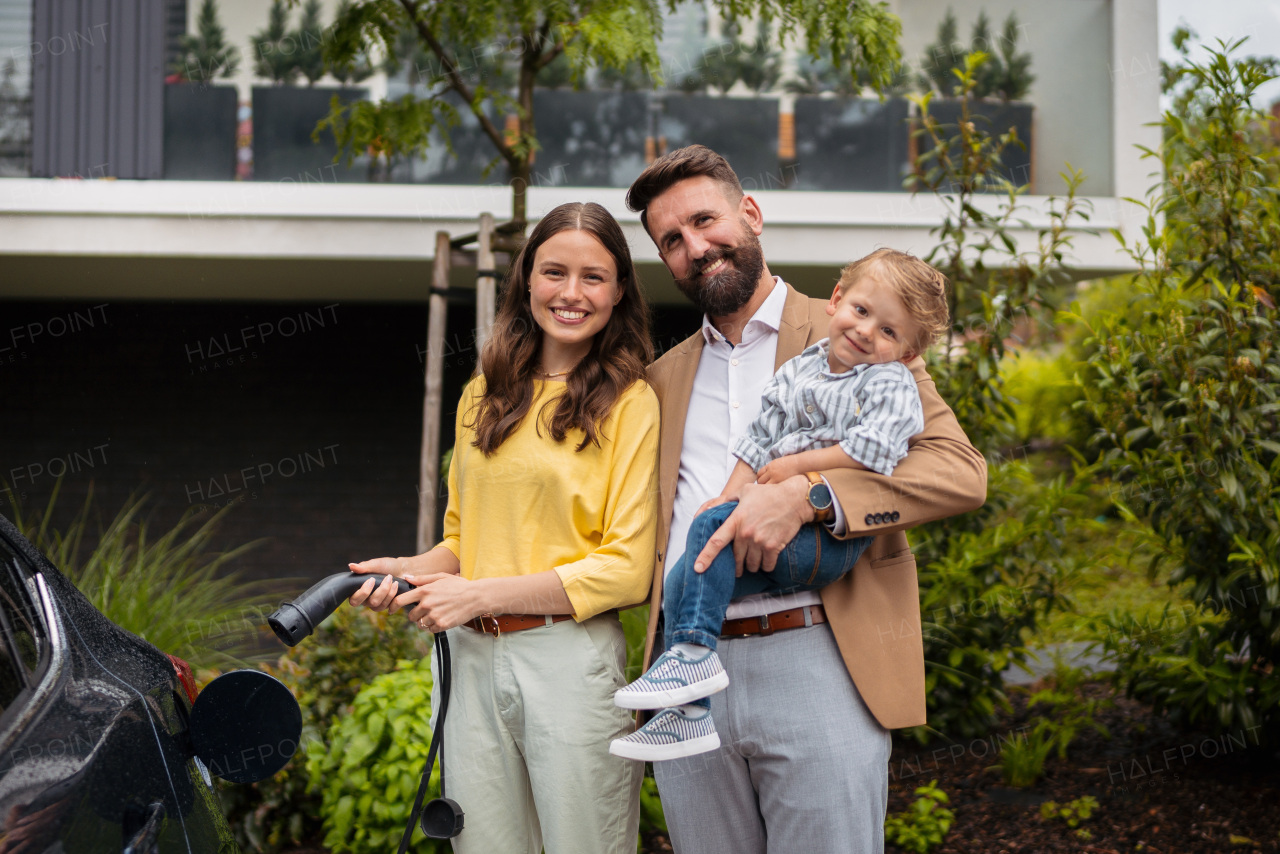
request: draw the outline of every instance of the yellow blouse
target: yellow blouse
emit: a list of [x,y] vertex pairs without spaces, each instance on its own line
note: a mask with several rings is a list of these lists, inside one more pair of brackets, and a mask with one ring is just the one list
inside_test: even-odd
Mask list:
[[471,579],[529,574],[555,569],[580,621],[610,609],[646,602],[653,576],[657,520],[657,462],[660,406],[651,387],[639,381],[623,393],[602,425],[600,447],[590,443],[580,453],[575,450],[584,437],[579,429],[569,431],[564,441],[556,442],[543,422],[540,436],[536,425],[542,405],[563,393],[564,383],[536,381],[535,398],[529,414],[493,455],[486,457],[474,445],[474,409],[485,386],[481,376],[465,388],[458,410],[455,447],[448,475],[448,498],[442,544],[458,557],[463,577]]

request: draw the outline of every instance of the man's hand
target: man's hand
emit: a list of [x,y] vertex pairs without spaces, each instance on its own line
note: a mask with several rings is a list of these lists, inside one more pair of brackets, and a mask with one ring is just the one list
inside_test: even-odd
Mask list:
[[736,575],[741,576],[743,570],[772,572],[781,551],[795,536],[803,524],[814,521],[814,511],[808,500],[809,481],[801,475],[775,484],[749,484],[740,489],[738,506],[710,539],[695,560],[694,571],[704,572],[723,548],[732,542],[735,556]]

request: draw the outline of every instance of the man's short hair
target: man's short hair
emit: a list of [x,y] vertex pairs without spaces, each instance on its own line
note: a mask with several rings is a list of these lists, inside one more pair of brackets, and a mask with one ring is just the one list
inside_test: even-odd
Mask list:
[[649,165],[632,184],[626,196],[626,204],[629,210],[639,213],[642,224],[648,232],[646,213],[652,201],[677,183],[690,178],[707,177],[721,184],[730,200],[736,201],[744,195],[737,175],[726,160],[716,152],[702,145],[695,144],[669,152]]
[[917,328],[917,333],[909,344],[917,354],[921,354],[945,334],[950,324],[946,277],[934,267],[910,254],[888,248],[880,248],[843,268],[837,286],[845,292],[864,275],[874,271],[897,294]]

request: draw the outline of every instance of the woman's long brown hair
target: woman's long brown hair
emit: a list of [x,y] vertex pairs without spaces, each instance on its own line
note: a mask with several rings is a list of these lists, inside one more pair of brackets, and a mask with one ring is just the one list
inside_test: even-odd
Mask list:
[[[563,441],[570,429],[581,429],[585,435],[576,450],[581,451],[590,443],[600,444],[600,427],[625,389],[645,377],[645,367],[654,357],[649,331],[649,310],[634,267],[625,237],[615,218],[602,206],[591,202],[561,204],[540,220],[513,262],[507,276],[492,333],[480,357],[486,387],[474,417],[475,445],[487,456],[493,454],[528,415],[534,398],[534,378],[539,362],[543,332],[532,316],[528,290],[537,249],[553,235],[569,230],[582,230],[596,237],[615,260],[621,297],[605,327],[594,336],[590,350],[567,377],[565,393],[542,407],[537,416],[557,442]],[[556,402],[555,411],[547,419],[546,408]]]

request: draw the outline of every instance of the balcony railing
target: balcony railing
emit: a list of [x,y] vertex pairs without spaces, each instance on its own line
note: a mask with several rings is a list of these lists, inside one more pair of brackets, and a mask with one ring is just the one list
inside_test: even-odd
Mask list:
[[[857,192],[903,192],[914,154],[912,106],[902,97],[884,100],[834,97],[739,97],[610,91],[540,90],[534,94],[539,149],[534,162],[533,183],[539,186],[582,187],[626,187],[656,154],[692,143],[707,144],[731,161],[748,191],[782,189]],[[463,108],[461,124],[451,131],[452,151],[437,134],[424,156],[387,162],[361,154],[351,162],[335,162],[336,146],[326,131],[313,141],[312,132],[335,94],[345,101],[366,96],[360,88],[254,87],[251,102],[239,104],[234,86],[171,84],[164,86],[162,177],[169,180],[268,181],[476,185],[505,182],[506,174],[474,118]],[[980,105],[981,121],[989,121],[992,131],[1014,125],[1027,146],[1006,151],[1006,174],[1016,185],[1032,184],[1034,173],[1033,106],[1018,103]],[[0,175],[30,175],[30,159],[19,138],[0,151]],[[956,121],[956,104],[942,101],[932,107],[943,122]]]

